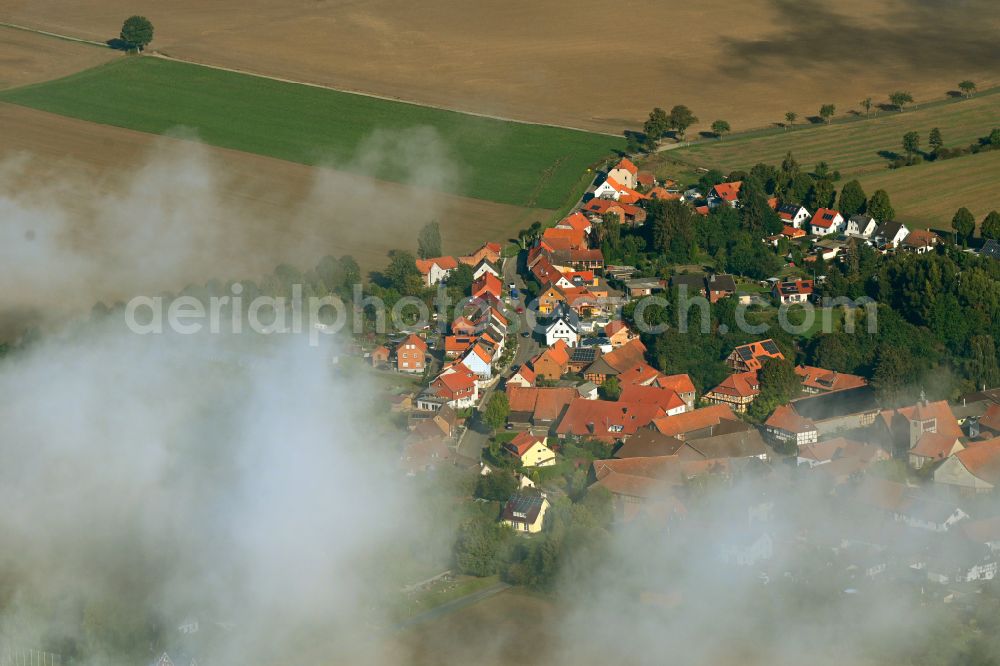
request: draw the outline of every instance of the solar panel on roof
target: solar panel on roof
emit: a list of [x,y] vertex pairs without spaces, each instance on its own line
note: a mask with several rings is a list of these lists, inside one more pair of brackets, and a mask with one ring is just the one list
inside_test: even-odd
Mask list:
[[585,362],[593,361],[596,357],[596,350],[593,348],[575,348],[570,356],[574,361]]
[[540,497],[531,495],[519,495],[511,498],[512,505],[511,510],[513,514],[518,517],[525,517],[531,509],[541,504]]
[[770,340],[762,342],[763,349],[771,354],[776,354],[780,352],[774,342]]
[[737,348],[737,352],[744,361],[751,360],[752,356],[751,350],[747,347],[741,347]]

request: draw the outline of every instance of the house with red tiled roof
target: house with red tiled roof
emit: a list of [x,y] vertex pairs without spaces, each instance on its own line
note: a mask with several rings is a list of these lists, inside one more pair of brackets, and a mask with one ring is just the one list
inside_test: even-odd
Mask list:
[[541,314],[549,314],[556,310],[561,305],[566,303],[566,297],[563,289],[551,284],[540,292],[537,299],[537,311]]
[[562,273],[553,265],[548,256],[544,256],[531,267],[530,271],[535,279],[542,287],[546,287],[555,283],[560,280]]
[[772,293],[780,304],[789,304],[804,303],[808,301],[813,293],[814,289],[814,284],[813,280],[805,279],[793,279],[775,283],[772,289]]
[[619,402],[638,404],[651,404],[660,407],[666,415],[674,415],[688,411],[687,405],[676,392],[670,389],[637,384],[623,385],[619,398]]
[[900,249],[906,252],[918,254],[926,253],[932,251],[935,247],[941,243],[941,238],[933,232],[925,229],[914,229],[903,239],[899,245]]
[[602,270],[604,266],[604,259],[602,250],[598,248],[590,249],[576,249],[554,252],[552,256],[553,263],[558,267],[564,267],[568,270]]
[[761,369],[765,361],[770,358],[784,359],[783,355],[773,340],[768,339],[737,346],[726,359],[726,364],[732,369],[737,372],[755,371]]
[[479,331],[479,326],[471,319],[463,315],[459,315],[454,319],[450,325],[452,335],[459,336],[465,336],[469,337],[477,335]]
[[379,367],[388,365],[391,353],[389,349],[384,345],[380,345],[371,352],[370,359],[371,364],[375,367]]
[[655,175],[649,171],[639,171],[637,175],[637,187],[641,186],[647,192],[656,185]]
[[643,224],[646,219],[646,210],[636,205],[610,199],[594,198],[583,205],[581,210],[593,219],[598,220],[608,213],[618,216],[620,224],[625,225],[637,226]]
[[398,345],[396,349],[396,362],[397,368],[400,372],[415,373],[423,373],[425,366],[425,359],[427,351],[427,345],[425,341],[415,334],[411,334]]
[[487,298],[491,301],[499,302],[502,297],[502,292],[503,286],[501,280],[490,273],[484,273],[478,280],[474,281],[471,287],[471,294],[474,299],[482,299]]
[[616,165],[609,170],[607,178],[614,180],[628,188],[635,189],[638,185],[639,169],[627,158],[622,158]]
[[975,443],[947,458],[934,472],[934,483],[951,487],[968,494],[975,494],[992,492],[996,486],[1000,484],[1000,437],[981,442]]
[[537,377],[551,380],[558,379],[566,372],[570,359],[570,353],[564,341],[560,340],[554,345],[544,350],[537,356],[531,360],[531,366],[534,370]]
[[700,437],[714,434],[720,429],[726,429],[726,423],[730,424],[743,425],[740,420],[728,405],[714,405],[679,414],[659,418],[653,421],[654,427],[662,434],[679,438],[683,440],[689,437]]
[[559,250],[584,249],[588,247],[587,240],[587,236],[584,231],[573,228],[552,227],[544,231],[539,242],[554,251]]
[[613,348],[619,347],[627,343],[632,339],[636,337],[627,324],[619,319],[616,319],[605,326],[603,331],[605,336],[609,341]]
[[611,376],[617,376],[630,369],[646,365],[645,358],[646,348],[639,339],[635,338],[627,343],[603,355],[592,364],[586,368],[584,375],[585,379],[599,385],[604,383]]
[[814,422],[810,419],[798,415],[791,405],[779,405],[765,422],[765,429],[768,435],[773,441],[785,444],[795,444],[799,447],[815,443],[818,439],[818,431]]
[[502,248],[499,243],[491,242],[487,242],[474,252],[468,255],[458,258],[458,261],[473,267],[477,266],[484,258],[492,264],[498,264],[501,254]]
[[592,228],[592,223],[585,215],[577,211],[558,222],[554,227],[558,229],[568,229],[587,234],[589,234]]
[[950,456],[962,451],[965,447],[958,437],[934,432],[926,432],[919,437],[914,447],[910,449],[908,458],[911,466],[915,469],[920,469],[927,465],[942,462]]
[[666,415],[662,408],[654,404],[628,403],[576,398],[571,402],[556,428],[556,432],[559,437],[574,436],[586,439],[594,439],[609,443],[624,439],[650,424],[653,419]]
[[803,391],[807,393],[816,394],[855,388],[864,386],[868,383],[863,377],[847,373],[842,373],[812,366],[799,365],[795,369],[795,373],[801,378]]
[[779,235],[788,239],[793,240],[805,237],[807,234],[804,229],[794,227],[787,225],[782,229]]
[[523,364],[506,380],[506,386],[534,387],[536,380],[536,372],[527,364]]
[[795,230],[800,230],[804,223],[811,218],[811,214],[805,207],[798,204],[785,204],[778,207],[777,212],[779,217],[786,226]]
[[460,335],[445,336],[444,343],[444,354],[446,358],[456,358],[462,355],[478,339],[476,336]]
[[547,437],[543,435],[536,435],[529,432],[521,432],[509,442],[503,444],[504,450],[516,458],[522,467],[544,467],[556,465],[556,455],[547,445]]
[[454,372],[440,375],[431,383],[430,388],[434,393],[443,399],[445,404],[455,409],[461,409],[474,406],[478,401],[479,395],[477,382],[474,375],[462,372]]
[[737,206],[740,189],[742,185],[742,181],[734,181],[715,185],[709,192],[706,198],[706,203],[710,209],[723,204],[727,204],[733,207]]
[[493,361],[493,356],[487,349],[482,342],[475,342],[461,358],[461,363],[479,378],[483,382],[491,380],[493,371],[492,365]]
[[609,176],[606,180],[594,189],[593,196],[597,199],[611,199],[626,204],[634,204],[646,198],[642,194],[638,192],[632,187],[628,186]]
[[672,192],[661,186],[654,186],[649,188],[647,195],[648,199],[653,200],[681,200],[684,196],[678,192]]
[[636,385],[637,386],[655,386],[657,379],[661,376],[659,371],[645,363],[638,363],[620,372],[617,376],[618,381],[621,387]]
[[692,380],[688,374],[676,374],[672,375],[660,375],[655,381],[655,385],[664,388],[668,388],[676,392],[687,405],[689,409],[693,409],[696,397],[696,390]]
[[947,401],[934,401],[922,400],[915,405],[904,407],[894,410],[882,410],[876,419],[875,427],[888,434],[887,438],[896,453],[908,452],[914,449],[923,435],[930,433],[935,433],[955,439],[963,438],[963,433]]
[[819,208],[809,222],[810,231],[813,235],[818,236],[840,233],[844,231],[846,224],[844,218],[838,211],[827,208]]
[[571,387],[522,387],[508,384],[505,390],[509,405],[508,422],[539,427],[548,426],[557,421],[571,401],[577,398],[577,391]]
[[715,387],[706,393],[704,397],[709,403],[719,405],[728,405],[735,411],[741,413],[746,412],[747,408],[759,394],[759,384],[756,371],[733,373]]
[[432,286],[444,279],[457,267],[458,262],[454,257],[448,256],[444,256],[427,259],[417,259],[415,262],[418,270],[423,277],[425,286]]

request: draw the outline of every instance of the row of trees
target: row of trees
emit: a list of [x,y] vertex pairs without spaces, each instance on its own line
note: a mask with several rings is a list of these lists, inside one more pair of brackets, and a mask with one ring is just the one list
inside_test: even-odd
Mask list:
[[669,132],[673,131],[679,140],[683,140],[685,134],[688,128],[699,121],[698,119],[688,107],[683,105],[676,105],[668,112],[659,107],[655,107],[650,113],[648,118],[642,127],[647,148],[655,148],[656,144]]
[[[888,95],[888,106],[902,112],[906,106],[913,103],[914,99],[911,93],[904,91],[894,91]],[[875,102],[872,97],[867,97],[859,102],[859,106],[867,118],[877,113],[881,105]],[[836,104],[822,104],[817,115],[829,125],[836,113]],[[957,85],[964,97],[968,98],[975,94],[977,87],[974,81],[964,80]],[[785,113],[785,128],[792,126],[798,118],[798,114],[792,110]]]
[[[969,245],[974,236],[976,225],[974,215],[965,206],[957,211],[952,219],[951,225],[956,235],[956,241],[965,247]],[[1000,212],[993,210],[985,216],[980,227],[980,235],[985,240],[1000,240]]]

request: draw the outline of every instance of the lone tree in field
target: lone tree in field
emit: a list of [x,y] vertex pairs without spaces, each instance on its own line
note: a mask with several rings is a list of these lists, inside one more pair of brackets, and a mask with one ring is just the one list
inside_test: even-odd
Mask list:
[[437,222],[430,222],[421,228],[418,235],[418,254],[421,259],[427,259],[440,256],[442,252],[442,244],[439,226]]
[[966,208],[962,206],[955,214],[952,220],[952,227],[955,231],[956,235],[956,239],[963,247],[967,246],[973,235],[975,230],[975,220],[973,214]]
[[985,240],[989,239],[1000,240],[1000,213],[994,209],[983,219],[980,229],[980,235]]
[[650,113],[648,118],[643,125],[643,132],[645,136],[647,144],[652,148],[660,140],[669,128],[670,121],[666,111],[659,107],[655,107]]
[[135,15],[126,19],[123,24],[120,35],[120,39],[127,44],[130,50],[141,52],[153,40],[154,29],[152,24],[146,17]]
[[868,97],[863,100],[860,103],[861,108],[864,109],[866,116],[870,118],[872,109],[874,105],[871,97]]
[[669,127],[675,131],[679,139],[683,140],[686,130],[692,125],[698,122],[698,118],[694,115],[690,109],[684,105],[676,105],[671,109],[669,117]]
[[905,133],[902,140],[902,146],[907,155],[908,162],[912,162],[915,154],[919,152],[920,137],[918,132],[914,131],[910,131]]
[[968,80],[963,80],[957,85],[963,94],[964,97],[968,98],[975,94],[977,90],[977,87],[974,81]]
[[904,110],[904,106],[913,102],[914,100],[910,93],[903,91],[897,91],[889,94],[889,100],[892,106],[896,107],[901,112]]
[[717,120],[712,123],[711,128],[712,131],[717,137],[721,139],[724,134],[730,132],[731,130],[730,124],[724,120]]
[[944,143],[942,134],[939,128],[935,127],[930,131],[929,136],[928,144],[931,149],[932,153],[936,156],[943,147]]
[[832,123],[832,119],[836,112],[836,106],[833,104],[825,104],[820,107],[819,113],[820,117],[828,124]]
[[797,119],[798,115],[796,112],[790,111],[785,113],[785,122],[786,120],[785,128],[794,124]]

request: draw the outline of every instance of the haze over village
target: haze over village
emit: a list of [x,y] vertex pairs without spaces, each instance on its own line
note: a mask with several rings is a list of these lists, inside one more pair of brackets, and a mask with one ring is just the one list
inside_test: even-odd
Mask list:
[[1000,44],[1000,7],[993,2],[716,0],[609,8],[599,3],[355,3],[326,0],[14,2],[0,6],[0,328],[0,666],[209,666],[213,664],[789,664],[983,666],[1000,662]]

